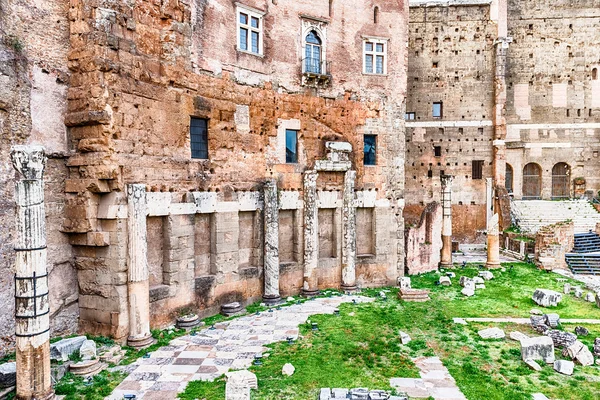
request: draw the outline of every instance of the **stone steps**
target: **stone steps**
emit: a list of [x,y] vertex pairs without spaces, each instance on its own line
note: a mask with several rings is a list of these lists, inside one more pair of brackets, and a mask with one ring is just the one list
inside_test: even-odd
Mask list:
[[596,223],[600,221],[600,215],[592,205],[588,201],[584,200],[552,201],[536,200],[516,200],[512,202],[513,211],[516,221],[522,232],[534,234],[542,227],[564,221],[569,220],[573,221],[575,233],[586,233],[595,230]]

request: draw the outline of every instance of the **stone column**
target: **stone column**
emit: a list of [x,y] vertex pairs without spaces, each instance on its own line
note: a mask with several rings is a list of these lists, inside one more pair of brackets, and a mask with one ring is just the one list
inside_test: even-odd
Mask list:
[[493,201],[493,178],[486,178],[486,230],[490,228],[487,224],[488,224],[494,212],[493,211],[494,206]]
[[16,395],[17,400],[45,400],[55,398],[51,381],[50,364],[48,280],[43,176],[46,160],[43,147],[37,146],[14,146],[11,152],[12,163],[17,173],[15,188],[16,218],[15,263],[15,299],[17,384]]
[[127,253],[128,275],[129,319],[129,333],[127,345],[138,348],[151,344],[153,340],[150,332],[149,321],[149,274],[147,260],[147,233],[146,222],[147,214],[146,191],[144,184],[133,184],[127,186],[128,194],[128,244]]
[[499,218],[498,214],[494,214],[488,222],[487,237],[487,257],[486,268],[500,268],[499,237]]
[[316,185],[318,174],[315,170],[305,171],[304,180],[304,271],[303,294],[306,296],[314,296],[319,293],[317,272],[318,262],[318,211],[316,189]]
[[341,288],[345,291],[356,291],[356,209],[354,203],[354,191],[356,175],[356,171],[346,171],[344,178],[344,184],[342,218],[342,236],[343,240],[342,251],[342,281]]
[[279,289],[279,207],[277,185],[276,180],[269,180],[265,183],[264,190],[264,230],[265,234],[264,255],[264,290],[263,299],[266,304],[276,304],[281,300]]
[[452,256],[452,208],[451,197],[453,176],[447,175],[441,176],[442,200],[442,245],[440,263],[440,267],[447,268],[453,267]]

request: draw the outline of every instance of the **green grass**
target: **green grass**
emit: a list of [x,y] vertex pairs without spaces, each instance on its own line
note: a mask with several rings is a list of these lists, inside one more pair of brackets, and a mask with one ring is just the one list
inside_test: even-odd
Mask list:
[[112,372],[105,370],[94,376],[89,383],[82,377],[67,373],[54,388],[57,395],[65,395],[64,400],[101,400],[110,395],[113,389],[127,376],[120,372]]
[[[320,330],[314,333],[308,326],[301,326],[301,340],[294,344],[278,343],[270,346],[270,356],[263,360],[263,365],[250,367],[258,377],[259,389],[251,391],[253,400],[302,400],[316,398],[321,387],[365,387],[390,390],[389,377],[418,377],[418,372],[410,359],[419,356],[440,356],[464,394],[471,400],[486,399],[529,400],[533,392],[544,392],[550,399],[600,399],[600,371],[598,367],[576,367],[573,377],[559,375],[546,365],[541,372],[533,372],[521,361],[519,343],[509,340],[481,340],[476,331],[491,326],[500,326],[508,333],[513,330],[519,330],[531,336],[537,335],[529,326],[502,324],[471,324],[464,326],[452,323],[452,317],[528,317],[531,308],[538,308],[530,297],[536,288],[547,288],[561,291],[564,282],[556,281],[560,276],[540,271],[527,264],[513,264],[514,268],[505,272],[494,271],[496,279],[486,282],[487,288],[469,299],[461,295],[458,279],[461,275],[476,276],[478,268],[455,269],[456,276],[451,287],[435,286],[440,274],[431,273],[412,278],[413,287],[431,289],[431,301],[424,303],[408,303],[397,300],[397,288],[391,288],[386,300],[360,304],[344,304],[340,306],[341,316],[321,315],[311,317],[311,322],[317,322]],[[560,314],[562,318],[600,318],[600,310],[590,303],[566,294],[560,305],[551,310]],[[224,399],[225,381],[221,378],[214,382],[191,382],[184,393],[180,394],[180,399]],[[587,326],[591,335],[580,339],[589,347],[600,334],[600,326]],[[413,339],[406,347],[399,343],[398,329],[409,333]],[[297,369],[291,377],[283,376],[280,369],[288,361]],[[381,289],[363,290],[363,295],[377,297]],[[575,326],[567,326],[566,330],[572,331]],[[557,359],[563,358],[557,350]]]

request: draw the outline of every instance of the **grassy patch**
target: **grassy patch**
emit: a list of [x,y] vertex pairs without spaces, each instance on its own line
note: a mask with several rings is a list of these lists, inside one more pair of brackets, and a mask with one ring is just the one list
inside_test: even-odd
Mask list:
[[55,393],[58,395],[65,395],[64,400],[101,400],[110,395],[114,388],[124,379],[126,375],[120,372],[112,372],[104,370],[90,380],[87,380],[82,377],[76,376],[68,372],[55,387]]

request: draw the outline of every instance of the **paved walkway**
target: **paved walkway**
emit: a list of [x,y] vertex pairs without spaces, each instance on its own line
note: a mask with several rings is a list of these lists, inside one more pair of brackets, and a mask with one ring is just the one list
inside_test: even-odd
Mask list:
[[[494,323],[504,323],[525,324],[529,324],[531,323],[529,318],[518,318],[506,317],[504,318],[453,318],[455,323],[460,323],[460,320],[463,320],[467,322],[480,322],[485,323],[489,322]],[[560,322],[562,324],[600,324],[600,320],[596,319],[562,319],[561,317]]]
[[332,314],[341,303],[355,301],[360,302],[369,302],[375,299],[365,297],[344,295],[330,298],[319,298],[271,312],[249,315],[215,325],[214,329],[207,328],[201,331],[195,336],[187,335],[171,341],[170,345],[151,353],[149,358],[138,359],[132,366],[133,371],[113,392],[107,399],[113,400],[122,399],[125,394],[136,394],[136,399],[151,400],[169,400],[176,399],[178,393],[183,391],[189,382],[195,380],[213,380],[229,370],[249,368],[257,354],[262,354],[266,349],[265,345],[280,341],[285,341],[287,337],[299,338],[299,325],[305,323],[310,316],[316,314]]
[[457,386],[455,381],[452,377],[449,372],[438,357],[421,357],[412,360],[419,369],[421,378],[394,378],[390,379],[390,386],[397,389],[401,392],[405,392],[410,398],[432,398],[436,400],[468,400]]

